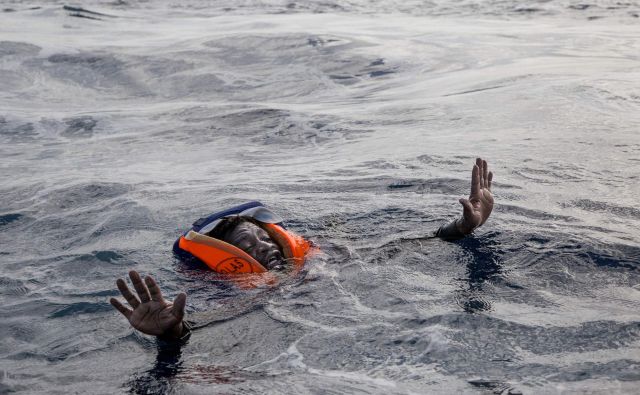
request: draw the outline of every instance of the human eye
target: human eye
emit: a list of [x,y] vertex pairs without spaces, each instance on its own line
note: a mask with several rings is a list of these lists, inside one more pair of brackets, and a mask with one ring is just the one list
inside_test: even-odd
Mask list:
[[232,242],[232,244],[239,248],[244,250],[250,247],[250,242],[247,237],[241,237]]
[[240,242],[244,245],[247,246],[251,246],[253,244],[251,238],[245,237],[243,238],[242,238]]
[[258,233],[258,238],[260,241],[267,242],[272,242],[271,238],[270,237],[267,232],[261,231],[263,232]]

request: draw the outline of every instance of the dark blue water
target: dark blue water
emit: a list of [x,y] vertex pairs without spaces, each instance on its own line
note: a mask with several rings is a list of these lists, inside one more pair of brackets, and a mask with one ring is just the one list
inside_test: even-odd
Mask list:
[[[640,62],[638,2],[511,1],[403,2],[342,1],[338,2],[86,2],[81,11],[61,2],[3,2],[0,28],[0,393],[419,393],[635,393],[640,383]],[[211,273],[181,263],[171,255],[171,243],[193,220],[224,207],[257,198],[288,219],[289,227],[317,243],[323,251],[308,262],[304,272],[274,289],[240,291]],[[196,331],[185,348],[158,350],[155,340],[135,332],[107,301],[118,294],[114,281],[132,269],[154,276],[169,297],[185,290],[190,317],[209,325]],[[422,238],[460,213],[458,198],[467,195],[470,169],[476,155],[487,158],[495,174],[496,209],[486,225],[464,241],[450,242]]]

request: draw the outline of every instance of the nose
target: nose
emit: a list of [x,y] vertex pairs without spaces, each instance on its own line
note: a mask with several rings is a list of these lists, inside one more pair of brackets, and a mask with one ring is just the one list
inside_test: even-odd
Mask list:
[[270,243],[260,240],[256,243],[256,250],[259,256],[266,258],[269,253],[274,249],[274,246]]
[[267,252],[269,248],[269,244],[261,240],[258,240],[256,244],[256,249],[259,254],[262,255]]

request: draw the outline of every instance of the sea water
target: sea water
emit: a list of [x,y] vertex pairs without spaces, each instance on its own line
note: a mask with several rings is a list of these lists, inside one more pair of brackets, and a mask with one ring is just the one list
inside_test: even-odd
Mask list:
[[[640,53],[639,3],[632,1],[365,1],[93,1],[78,3],[3,1],[0,27],[0,393],[321,393],[325,394],[486,393],[634,393],[640,384]],[[260,200],[287,219],[288,228],[314,241],[320,249],[300,274],[275,288],[241,291],[211,272],[179,262],[171,253],[171,244],[196,218],[247,200]],[[186,291],[188,313],[208,317],[210,324],[197,330],[182,349],[159,350],[155,340],[135,332],[107,300],[118,295],[114,280],[133,269],[156,278],[168,299]],[[493,172],[496,207],[489,221],[472,236],[456,243],[423,238],[462,212],[457,200],[468,195],[471,167],[477,155],[487,159]]]

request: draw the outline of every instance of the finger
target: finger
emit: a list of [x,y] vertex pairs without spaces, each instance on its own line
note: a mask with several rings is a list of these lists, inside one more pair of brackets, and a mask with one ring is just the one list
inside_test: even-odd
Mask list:
[[483,170],[482,177],[482,181],[483,179],[482,186],[484,188],[488,188],[488,165],[486,160],[483,160],[482,163],[482,172]]
[[479,170],[479,186],[481,190],[483,187],[483,181],[482,176],[483,172],[482,167],[482,159],[480,158],[476,158],[476,166],[478,166]]
[[114,298],[111,298],[110,301],[111,305],[115,308],[121,313],[128,319],[129,319],[132,314],[132,310],[124,306],[121,302]]
[[473,212],[473,208],[469,200],[467,199],[462,198],[458,200],[463,207],[463,215],[465,218],[469,218],[472,216]]
[[146,276],[145,278],[145,282],[147,286],[151,296],[151,299],[154,301],[163,302],[164,300],[160,289],[154,279],[150,276]]
[[491,172],[489,172],[488,177],[488,189],[491,190],[492,183],[493,177],[493,173]]
[[123,279],[118,279],[116,282],[117,286],[120,291],[122,295],[127,301],[131,307],[135,309],[139,306],[140,302],[136,296],[131,292]]
[[472,171],[471,186],[471,196],[475,196],[479,195],[480,189],[479,171],[479,167],[475,164]]
[[187,297],[185,293],[181,293],[176,296],[176,297],[173,302],[172,311],[174,316],[178,318],[180,320],[182,320],[184,316],[184,311],[186,303],[186,299]]
[[143,282],[140,276],[136,271],[133,270],[129,272],[130,278],[139,297],[141,302],[144,303],[148,302],[151,300],[149,292],[147,288]]

